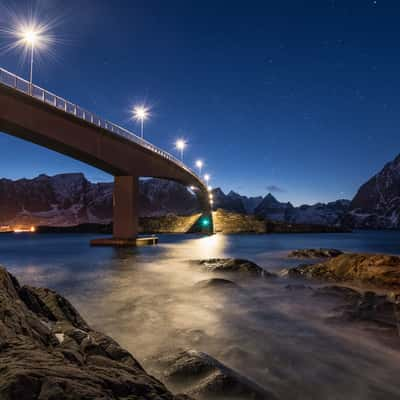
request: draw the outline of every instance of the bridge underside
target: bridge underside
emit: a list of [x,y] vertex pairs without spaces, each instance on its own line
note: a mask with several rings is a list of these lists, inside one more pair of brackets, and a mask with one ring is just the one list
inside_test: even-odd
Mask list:
[[138,231],[139,176],[144,176],[172,180],[188,186],[193,186],[198,188],[197,194],[202,208],[206,214],[211,215],[207,189],[202,181],[191,172],[179,164],[157,152],[153,151],[130,139],[112,133],[94,124],[90,123],[6,86],[0,84],[0,131],[34,143],[84,162],[111,174],[115,177],[114,197],[114,238],[127,240],[136,238]]

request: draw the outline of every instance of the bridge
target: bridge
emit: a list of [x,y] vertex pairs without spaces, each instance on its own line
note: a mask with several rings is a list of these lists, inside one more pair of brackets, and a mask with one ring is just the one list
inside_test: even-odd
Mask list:
[[195,188],[204,213],[211,216],[210,205],[206,183],[193,171],[177,158],[124,128],[101,118],[94,114],[56,95],[29,82],[18,76],[0,68],[0,131],[42,146],[86,163],[104,171],[114,176],[113,219],[113,238],[120,241],[131,241],[136,238],[138,230],[138,205],[139,177],[153,177],[175,181]]

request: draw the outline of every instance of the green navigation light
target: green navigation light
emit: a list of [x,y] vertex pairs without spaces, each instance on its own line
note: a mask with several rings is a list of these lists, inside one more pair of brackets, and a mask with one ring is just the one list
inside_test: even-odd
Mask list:
[[210,225],[210,221],[209,218],[204,218],[202,221],[202,225],[205,227],[209,226]]

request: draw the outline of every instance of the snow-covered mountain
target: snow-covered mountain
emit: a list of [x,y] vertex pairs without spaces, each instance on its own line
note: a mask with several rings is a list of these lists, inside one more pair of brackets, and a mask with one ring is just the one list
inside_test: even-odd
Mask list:
[[331,226],[338,226],[342,225],[343,218],[348,212],[350,204],[350,200],[337,200],[337,201],[326,203],[319,203],[312,205],[303,205],[299,207],[294,207],[289,210],[287,214],[287,218],[285,222],[291,223],[302,224],[324,225]]
[[[84,175],[79,174],[62,174],[51,177],[45,175],[41,175],[33,179],[23,179],[15,181],[0,178],[0,225],[42,225],[65,226],[76,225],[84,223],[110,223],[112,218],[112,203],[113,183],[92,183],[87,180]],[[154,216],[172,213],[184,215],[193,213],[198,210],[197,199],[186,187],[176,183],[155,179],[147,179],[140,182],[140,216]]]
[[295,224],[307,224],[336,226],[341,225],[342,220],[349,209],[350,204],[350,200],[340,200],[328,203],[319,203],[312,205],[303,205],[299,207],[294,207],[290,202],[284,203],[279,201],[270,193],[263,197],[246,197],[231,191],[226,195],[219,189],[214,189],[214,196],[216,207],[231,211],[256,215],[261,216],[268,220],[278,222],[283,222]]
[[346,200],[340,200],[328,203],[319,203],[312,205],[303,205],[295,208],[290,202],[286,203],[279,202],[272,194],[268,194],[259,205],[255,211],[256,214],[262,216],[268,220],[296,224],[306,224],[319,225],[336,226],[341,225],[341,221],[349,209],[350,201]]
[[239,198],[243,206],[244,210],[246,214],[254,214],[254,212],[258,205],[262,202],[263,198],[262,196],[252,197],[243,196],[233,191],[230,191],[227,196],[229,198],[234,199],[238,202]]
[[287,222],[288,214],[292,211],[293,207],[291,203],[281,203],[270,193],[265,196],[261,202],[256,208],[254,212],[257,215],[262,216],[267,219],[272,221]]
[[394,160],[386,164],[382,170],[361,186],[351,203],[350,208],[350,212],[346,220],[348,224],[358,228],[387,229],[400,229],[400,154]]
[[220,188],[215,188],[217,189],[213,189],[213,198],[216,209],[223,209],[227,211],[231,211],[239,213],[247,213],[243,204],[242,197],[231,191],[227,196]]
[[230,211],[246,214],[254,214],[256,207],[260,204],[263,199],[261,196],[255,197],[251,197],[243,196],[231,190],[227,195],[219,188],[213,189],[214,203],[216,209],[220,208],[225,210]]

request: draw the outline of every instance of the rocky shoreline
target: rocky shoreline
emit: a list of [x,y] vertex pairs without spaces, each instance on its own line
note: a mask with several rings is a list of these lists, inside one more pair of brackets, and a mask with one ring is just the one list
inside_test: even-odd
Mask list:
[[[175,348],[146,360],[147,372],[131,354],[108,336],[91,328],[67,299],[50,289],[21,286],[15,277],[0,266],[0,398],[6,400],[66,400],[70,399],[139,400],[151,399],[180,400],[221,400],[225,399],[248,400],[273,400],[279,398],[274,391],[262,386],[205,353],[195,348]],[[208,278],[198,282],[193,286],[193,290],[223,292],[229,290],[236,297],[244,296],[251,299],[251,294],[241,287],[245,280],[267,279],[270,284],[279,283],[289,293],[293,291],[302,292],[313,301],[332,307],[332,300],[335,305],[326,319],[327,323],[342,324],[357,324],[380,338],[394,340],[400,333],[400,257],[381,255],[346,254],[334,249],[300,249],[289,253],[290,258],[308,259],[314,262],[289,269],[279,275],[267,271],[249,260],[231,259],[214,259],[192,260],[193,267],[208,273]],[[376,292],[365,290],[365,285],[374,285]]]
[[17,280],[3,268],[0,269],[0,399],[8,400],[117,399],[154,399],[177,400],[189,399],[184,396],[176,396],[169,392],[162,383],[146,373],[140,364],[125,350],[109,337],[99,332],[92,330],[70,303],[63,297],[48,289],[20,286]]
[[[293,277],[301,277],[315,279],[323,281],[345,283],[359,285],[374,288],[380,290],[389,290],[400,294],[400,257],[396,256],[380,254],[368,254],[348,253],[344,254],[336,250],[330,250],[332,255],[327,255],[328,259],[322,262],[303,264],[295,268],[289,269],[288,274]],[[299,257],[304,258],[304,256]]]
[[[175,400],[208,399],[272,400],[276,399],[275,395],[244,376],[206,354],[193,349],[186,349],[172,352],[154,357],[152,369],[175,389],[186,393],[175,395],[158,380],[147,373],[136,359],[111,338],[91,328],[67,299],[49,289],[21,286],[15,277],[0,266],[0,399],[5,400],[85,400],[92,399],[117,400]],[[255,264],[240,261],[226,265],[237,265],[232,271],[254,275],[254,271],[261,272]]]
[[[386,328],[392,335],[400,335],[400,257],[382,254],[370,254],[344,253],[335,249],[303,249],[291,252],[288,256],[302,259],[306,258],[311,259],[316,258],[320,260],[307,264],[301,264],[297,267],[284,271],[284,275],[292,278],[321,283],[326,285],[315,290],[308,287],[313,291],[313,295],[319,297],[333,297],[340,300],[342,304],[334,310],[335,314],[333,320],[371,323],[377,327]],[[300,285],[301,290],[308,286]]]

